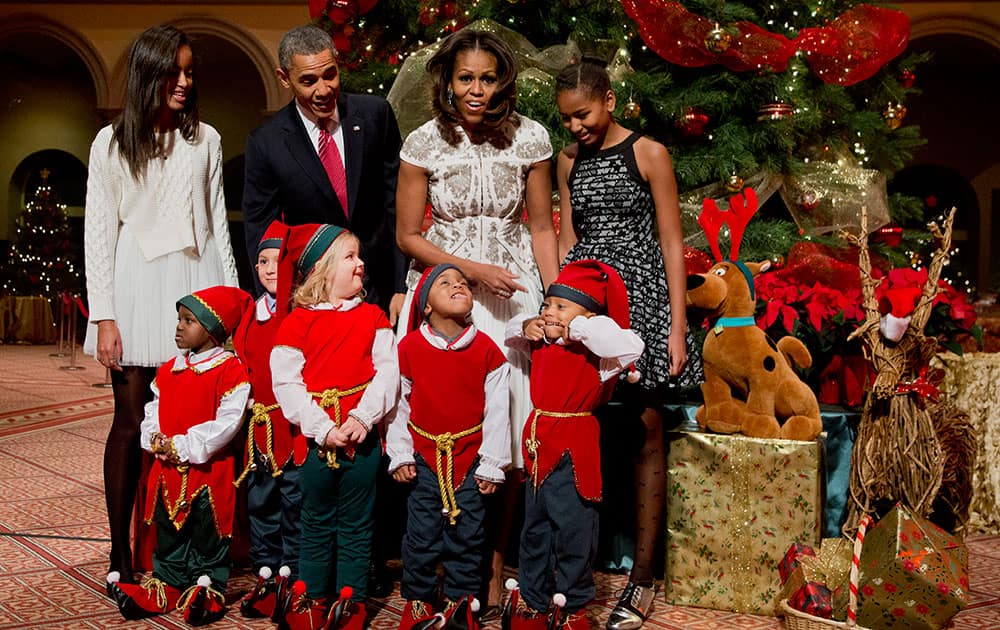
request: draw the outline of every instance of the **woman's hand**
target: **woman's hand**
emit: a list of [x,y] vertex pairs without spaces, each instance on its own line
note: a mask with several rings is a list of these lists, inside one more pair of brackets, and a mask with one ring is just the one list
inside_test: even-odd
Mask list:
[[121,336],[115,320],[103,320],[97,322],[98,332],[98,336],[96,352],[98,361],[107,368],[118,371],[122,371],[120,364],[122,356],[122,345]]
[[464,272],[468,275],[471,283],[489,292],[502,299],[509,299],[515,291],[527,292],[527,288],[517,282],[518,276],[499,266],[483,263],[471,263],[462,267]]
[[669,370],[670,376],[678,376],[682,373],[687,361],[686,335],[684,329],[676,329],[671,331],[668,340]]
[[401,483],[408,483],[413,481],[416,477],[416,469],[414,464],[405,464],[396,469],[392,474],[394,480]]

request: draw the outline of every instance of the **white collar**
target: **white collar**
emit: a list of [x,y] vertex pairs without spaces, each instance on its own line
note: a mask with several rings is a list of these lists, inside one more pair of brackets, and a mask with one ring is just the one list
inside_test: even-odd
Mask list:
[[436,349],[445,350],[460,350],[469,346],[476,336],[477,331],[474,325],[470,324],[454,339],[450,340],[435,331],[427,322],[423,322],[419,328],[420,333],[429,344]]
[[171,369],[172,372],[178,372],[189,369],[199,374],[206,372],[226,361],[233,355],[220,346],[217,346],[200,353],[185,352],[177,356]]
[[276,305],[276,298],[267,293],[266,293],[257,300],[255,312],[256,318],[259,322],[265,322],[270,320],[274,316]]
[[[295,103],[297,111],[310,137],[314,137],[318,135],[320,128],[316,120],[311,117],[311,114],[308,115],[296,99]],[[332,124],[328,130],[332,135],[340,128],[339,107],[335,105],[334,112],[330,119]]]
[[344,300],[340,304],[335,306],[329,302],[323,302],[305,307],[311,310],[321,310],[340,311],[345,312],[353,309],[360,305],[362,302],[361,298],[356,297],[348,300]]

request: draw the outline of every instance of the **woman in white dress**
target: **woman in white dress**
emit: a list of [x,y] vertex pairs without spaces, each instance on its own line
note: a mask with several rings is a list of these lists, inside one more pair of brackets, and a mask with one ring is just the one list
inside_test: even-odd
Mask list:
[[[425,267],[448,262],[460,267],[473,286],[474,304],[472,316],[475,325],[503,348],[504,328],[509,319],[523,313],[538,313],[544,289],[558,274],[557,248],[551,208],[551,145],[547,131],[538,123],[516,113],[516,67],[512,50],[492,33],[463,29],[445,39],[426,67],[433,80],[432,107],[435,118],[413,131],[403,144],[397,192],[397,239],[401,250],[413,260],[407,284],[409,289],[397,331],[404,334],[414,287]],[[516,353],[508,353],[511,369],[511,443],[514,469],[523,469],[520,441],[522,429],[531,409],[528,360]],[[502,554],[510,519],[498,525],[488,606],[499,604]],[[422,224],[428,199],[432,209],[432,224],[424,234]],[[515,495],[509,482],[507,496]]]
[[176,299],[197,290],[220,284],[236,286],[237,278],[228,229],[222,183],[222,153],[220,136],[214,128],[199,121],[192,49],[186,34],[171,26],[155,26],[141,33],[132,46],[127,71],[126,99],[122,115],[98,133],[91,147],[85,215],[85,261],[90,323],[83,350],[111,370],[115,409],[104,457],[105,491],[111,537],[110,570],[120,572],[121,581],[133,581],[130,522],[141,470],[141,452],[138,441],[144,405],[153,397],[149,387],[158,366],[175,355]]

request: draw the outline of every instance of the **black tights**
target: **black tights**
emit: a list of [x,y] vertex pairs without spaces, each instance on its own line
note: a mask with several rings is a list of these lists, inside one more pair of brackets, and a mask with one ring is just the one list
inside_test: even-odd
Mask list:
[[104,457],[104,472],[105,494],[111,539],[110,570],[121,572],[122,581],[132,581],[132,551],[130,541],[130,527],[142,463],[142,453],[139,445],[140,425],[144,415],[144,405],[152,399],[150,385],[155,375],[155,368],[127,366],[120,371],[111,371],[115,407],[112,425],[108,435]]
[[636,550],[630,577],[631,581],[639,583],[646,583],[653,580],[652,566],[653,556],[661,529],[663,512],[665,504],[665,478],[666,470],[663,433],[663,423],[661,415],[654,408],[645,408],[641,416],[645,432],[645,439],[635,464],[636,504]]

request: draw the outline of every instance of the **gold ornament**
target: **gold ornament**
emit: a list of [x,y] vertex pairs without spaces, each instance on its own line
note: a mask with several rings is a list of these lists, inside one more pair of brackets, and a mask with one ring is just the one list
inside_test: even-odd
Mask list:
[[894,130],[900,127],[908,109],[900,103],[889,103],[884,112],[883,111],[883,116],[890,128]]
[[634,120],[639,118],[641,114],[641,106],[636,102],[630,99],[625,105],[623,109],[622,115],[624,119]]
[[730,192],[740,192],[744,187],[744,179],[735,173],[732,173],[728,178],[726,182],[726,189]]
[[732,36],[729,32],[722,28],[717,22],[714,27],[707,34],[704,41],[705,46],[708,51],[718,55],[725,53],[729,48],[732,42]]

